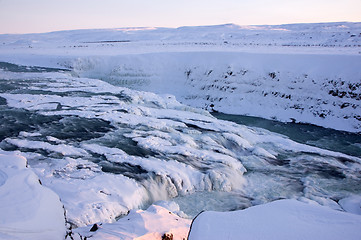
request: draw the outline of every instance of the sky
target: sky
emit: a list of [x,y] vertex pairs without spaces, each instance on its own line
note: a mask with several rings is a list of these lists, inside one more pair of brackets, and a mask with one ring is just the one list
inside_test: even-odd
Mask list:
[[34,33],[64,30],[102,28],[137,27],[169,27],[215,25],[229,23],[241,25],[253,25],[322,22],[339,22],[344,21],[361,22],[361,0],[0,0],[0,34],[7,33]]

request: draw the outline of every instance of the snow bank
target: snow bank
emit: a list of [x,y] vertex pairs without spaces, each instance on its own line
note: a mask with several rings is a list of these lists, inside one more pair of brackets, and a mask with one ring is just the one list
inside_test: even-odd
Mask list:
[[209,240],[230,239],[265,239],[269,240],[274,239],[306,239],[310,240],[329,239],[359,239],[361,232],[361,217],[358,215],[337,211],[321,206],[302,203],[295,200],[280,200],[274,202],[249,208],[245,210],[221,213],[222,212],[203,212],[195,219],[192,225],[188,240],[205,239]]
[[35,175],[33,171],[26,167],[27,162],[25,158],[17,155],[11,155],[0,153],[0,239],[31,239],[36,240],[57,239],[59,240],[64,239],[66,232],[64,211],[63,206],[58,197],[53,191],[41,185],[39,178]]

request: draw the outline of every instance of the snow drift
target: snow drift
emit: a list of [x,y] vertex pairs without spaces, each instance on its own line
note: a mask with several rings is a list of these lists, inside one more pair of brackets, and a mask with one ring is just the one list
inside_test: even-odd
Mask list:
[[361,232],[361,216],[332,210],[318,205],[302,203],[294,200],[281,200],[259,206],[252,207],[245,210],[224,213],[218,212],[205,212],[200,214],[194,221],[191,228],[188,240],[205,239],[211,240],[226,239],[263,239],[274,240],[287,239],[307,239],[311,240],[326,239],[359,239]]
[[26,159],[21,156],[11,154],[7,154],[1,151],[0,158],[0,239],[32,239],[36,240],[43,239],[55,239],[59,240],[64,239],[66,234],[64,208],[59,198],[53,191],[46,187],[42,186],[39,179],[32,170],[26,167],[27,163]]

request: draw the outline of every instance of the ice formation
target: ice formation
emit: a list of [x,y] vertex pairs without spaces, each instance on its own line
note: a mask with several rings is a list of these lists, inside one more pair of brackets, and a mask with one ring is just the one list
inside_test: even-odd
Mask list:
[[[358,141],[352,142],[353,154],[342,153],[336,148],[323,149],[294,141],[284,135],[215,118],[206,110],[257,116],[288,122],[304,122],[346,131],[354,137],[360,130],[360,48],[359,23],[325,24],[243,27],[232,25],[171,29],[143,29],[130,34],[129,29],[107,30],[89,30],[23,35],[0,35],[0,58],[0,140],[1,156],[0,181],[1,205],[10,217],[1,217],[0,236],[5,239],[22,238],[21,233],[30,234],[29,226],[36,229],[28,239],[64,238],[67,224],[68,237],[79,238],[92,235],[94,239],[111,238],[159,237],[173,232],[175,239],[185,238],[191,218],[203,210],[216,210],[227,211],[248,208],[251,213],[263,208],[286,214],[282,221],[288,221],[287,210],[296,209],[310,211],[306,217],[320,223],[319,228],[326,228],[324,221],[327,216],[342,216],[354,235],[353,226],[359,224],[359,217],[351,214],[359,214],[360,199],[361,159],[357,153],[361,146]],[[27,205],[12,201],[22,194],[26,194]],[[305,205],[293,200],[259,205],[285,198],[309,203]],[[88,231],[93,224],[98,224],[99,230],[94,233]],[[140,226],[130,231],[122,231],[130,225]],[[345,222],[334,222],[335,231]],[[238,220],[244,216],[229,212]],[[11,229],[22,226],[22,230],[15,233]],[[153,223],[155,218],[162,219],[162,224]],[[50,222],[46,214],[56,215]],[[9,188],[9,181],[19,181]],[[33,224],[24,223],[31,218]],[[39,204],[45,199],[48,204]]]

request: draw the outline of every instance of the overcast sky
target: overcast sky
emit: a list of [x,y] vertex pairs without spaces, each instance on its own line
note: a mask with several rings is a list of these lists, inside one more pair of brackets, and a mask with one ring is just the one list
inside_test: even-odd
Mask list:
[[97,28],[138,27],[169,27],[211,25],[230,23],[241,25],[249,25],[316,22],[335,22],[346,21],[361,22],[361,0],[127,0],[5,0],[0,0],[0,33],[22,33],[45,32],[61,30]]

